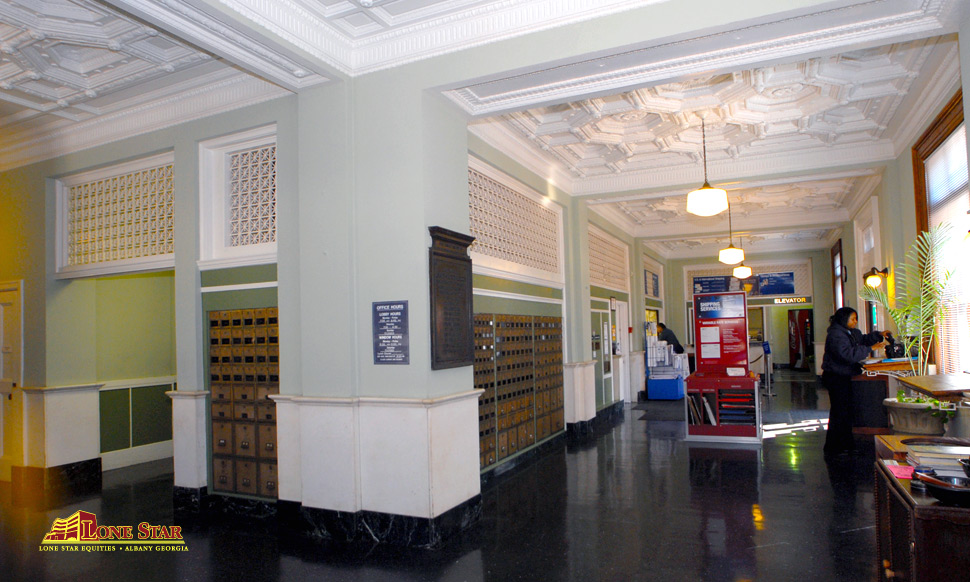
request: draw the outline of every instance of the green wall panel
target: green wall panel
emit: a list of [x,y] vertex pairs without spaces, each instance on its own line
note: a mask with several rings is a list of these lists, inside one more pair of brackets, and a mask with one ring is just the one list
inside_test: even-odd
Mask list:
[[171,440],[172,436],[172,400],[164,393],[172,389],[171,385],[156,386],[133,388],[131,392],[132,429],[132,446],[137,446]]
[[103,381],[175,375],[175,358],[174,275],[171,271],[104,278],[96,281],[95,297],[97,318],[96,322],[97,380]]
[[484,289],[529,296],[553,299],[562,299],[563,295],[562,290],[543,286],[482,275],[473,275],[473,286],[477,289]]
[[509,315],[524,315],[541,316],[562,317],[562,306],[558,304],[535,302],[474,295],[473,300],[473,312],[478,313],[491,313]]
[[590,286],[590,295],[597,298],[608,299],[614,296],[618,301],[629,302],[629,295],[626,293],[608,289],[595,286]]
[[210,270],[204,271],[199,275],[202,288],[230,285],[237,285],[277,281],[277,264],[242,267]]
[[202,298],[203,311],[257,308],[274,307],[278,306],[277,288],[254,289],[235,291],[203,293]]
[[102,453],[128,448],[131,446],[130,439],[130,422],[129,389],[121,389],[100,392],[100,417],[101,449]]

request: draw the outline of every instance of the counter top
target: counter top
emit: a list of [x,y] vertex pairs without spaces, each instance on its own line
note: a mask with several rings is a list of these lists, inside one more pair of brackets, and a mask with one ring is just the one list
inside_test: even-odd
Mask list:
[[970,374],[942,374],[934,375],[903,377],[897,379],[908,388],[940,400],[957,401],[963,397],[963,392],[970,391]]

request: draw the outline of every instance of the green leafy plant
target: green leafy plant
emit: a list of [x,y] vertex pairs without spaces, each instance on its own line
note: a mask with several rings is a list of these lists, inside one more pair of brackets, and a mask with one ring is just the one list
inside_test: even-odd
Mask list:
[[896,326],[906,354],[917,353],[916,360],[910,363],[914,375],[927,375],[930,352],[935,340],[938,320],[945,314],[946,307],[943,298],[952,273],[943,269],[942,262],[943,247],[951,236],[952,227],[949,223],[943,222],[927,231],[921,232],[909,249],[904,262],[897,264],[894,274],[895,284],[895,296],[892,302],[885,290],[864,285],[859,294],[862,298],[880,305],[885,309]]
[[920,404],[927,404],[926,410],[930,411],[931,415],[941,419],[941,422],[945,423],[956,415],[956,407],[951,403],[943,403],[935,398],[917,395],[915,396],[907,396],[904,389],[898,389],[896,398],[898,402]]

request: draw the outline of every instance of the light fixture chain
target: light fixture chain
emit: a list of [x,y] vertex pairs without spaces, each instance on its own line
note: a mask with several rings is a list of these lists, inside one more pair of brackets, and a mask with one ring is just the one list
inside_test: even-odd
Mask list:
[[702,116],[702,156],[704,172],[704,183],[707,184],[708,182],[708,177],[706,161],[706,135],[705,122]]

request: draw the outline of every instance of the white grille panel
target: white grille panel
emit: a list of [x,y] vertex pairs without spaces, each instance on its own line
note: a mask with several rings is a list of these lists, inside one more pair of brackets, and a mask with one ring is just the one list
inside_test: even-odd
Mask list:
[[628,262],[627,247],[597,229],[590,226],[588,236],[590,275],[590,282],[595,285],[614,290],[629,291]]
[[229,247],[236,247],[276,242],[276,146],[274,144],[229,154],[229,193],[227,243]]
[[561,216],[528,196],[469,167],[469,204],[471,233],[476,239],[469,250],[477,253],[554,275],[560,279],[562,273],[559,247]]
[[67,201],[66,266],[80,266],[173,254],[174,228],[174,206],[173,164],[170,163],[74,185],[68,188]]

